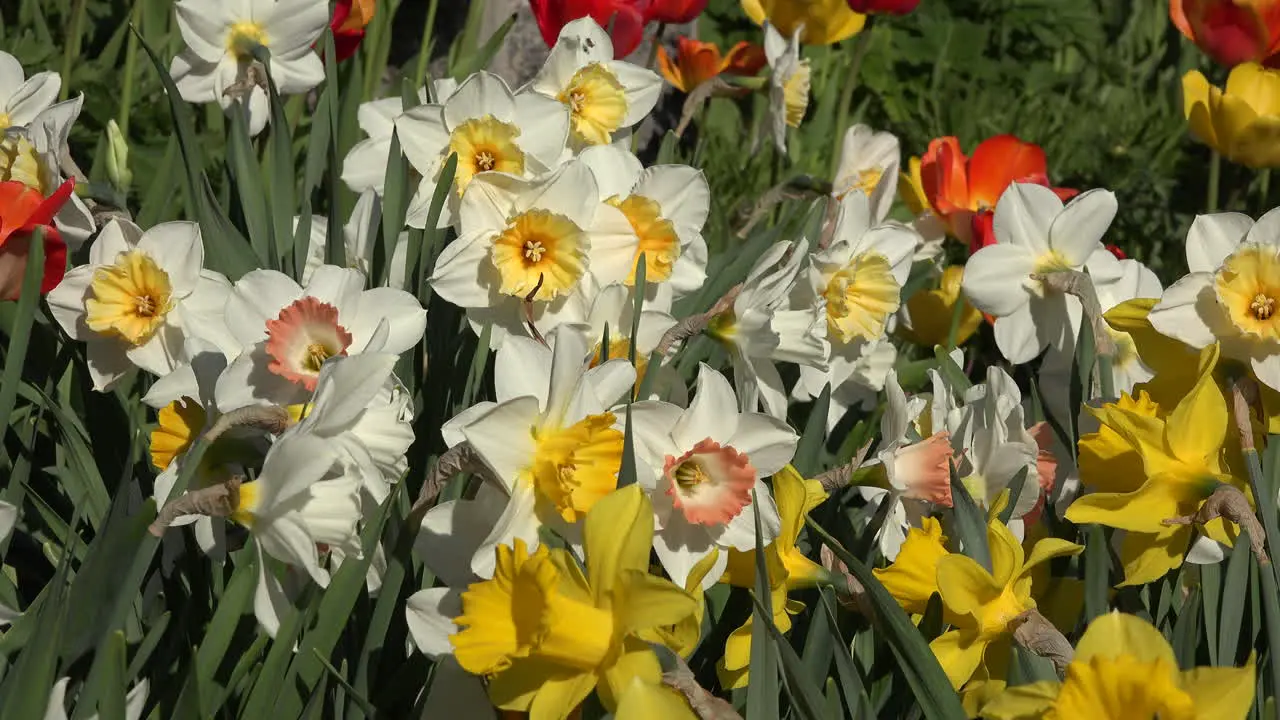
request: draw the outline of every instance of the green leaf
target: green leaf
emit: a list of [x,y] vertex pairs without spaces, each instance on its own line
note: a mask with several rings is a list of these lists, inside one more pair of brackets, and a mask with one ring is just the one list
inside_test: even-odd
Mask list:
[[898,662],[925,717],[935,720],[961,720],[967,717],[959,698],[932,652],[901,607],[872,573],[871,569],[852,555],[826,531],[807,517],[807,526],[831,549],[863,587],[874,609],[873,627],[887,642]]
[[1109,611],[1109,602],[1111,558],[1107,545],[1107,538],[1102,528],[1096,525],[1084,526],[1082,543],[1084,546],[1083,557],[1085,589],[1085,625]]
[[973,386],[961,368],[955,363],[944,348],[939,347],[934,349],[937,368],[945,381],[955,392],[962,394]]
[[266,190],[263,182],[262,170],[255,155],[244,112],[232,112],[226,138],[227,148],[227,165],[243,214],[251,245],[262,267],[275,267],[275,261],[270,251],[273,229],[268,214]]
[[[472,74],[486,68],[501,47],[506,36],[514,25],[518,15],[513,12],[507,19],[489,38],[483,45],[475,50],[460,57],[451,72],[452,77],[460,82]],[[477,1],[476,5],[482,4]]]
[[434,266],[435,258],[443,247],[448,228],[438,228],[440,216],[452,188],[458,160],[456,153],[451,152],[443,166],[430,205],[423,235],[424,241],[419,252],[419,244],[411,243],[408,249],[406,266],[412,282],[405,287],[414,287],[420,300],[425,306],[429,299],[429,287],[426,280]]
[[95,655],[85,686],[77,700],[71,720],[79,720],[90,717],[91,710],[97,709],[96,715],[104,720],[125,720],[125,698],[127,691],[125,676],[126,644],[123,631],[116,631],[108,634]]
[[[293,220],[296,210],[295,190],[297,174],[294,164],[291,129],[285,111],[271,68],[272,62],[269,51],[263,45],[254,48],[254,55],[266,69],[267,88],[271,115],[269,147],[270,151],[270,183],[272,242],[269,267],[273,269],[289,269],[286,260],[291,265],[293,244]],[[300,278],[299,270],[293,273]]]
[[967,488],[959,478],[954,465],[951,466],[950,479],[953,503],[952,514],[954,521],[954,534],[962,552],[982,565],[989,573],[992,569],[990,550],[988,546],[985,515],[969,493]]
[[[776,645],[772,642],[773,612],[771,590],[759,514],[753,513],[756,533],[754,599],[752,614],[752,622],[750,656],[750,670],[747,689],[746,720],[776,720],[781,717],[779,702],[779,662]],[[752,490],[753,507],[757,501],[756,491]]]
[[[1226,564],[1217,634],[1216,664],[1228,666],[1237,666],[1237,654],[1238,644],[1241,638],[1241,629],[1245,615],[1244,606],[1248,588],[1251,550],[1248,530],[1242,527]],[[1206,602],[1206,630],[1209,626],[1208,607],[1209,603]],[[1208,593],[1207,586],[1204,593]]]
[[810,477],[816,474],[821,467],[822,453],[826,437],[827,423],[832,390],[830,383],[827,383],[811,408],[802,434],[797,445],[792,464],[803,477]]
[[[251,603],[257,584],[257,552],[250,546],[237,555],[242,562],[238,562],[210,620],[204,631],[202,640],[196,650],[195,661],[189,672],[197,676],[190,688],[211,688],[217,685],[215,675],[231,648],[237,627],[247,612],[251,612]],[[207,692],[201,695],[199,707],[203,716],[212,715],[218,708],[213,705],[214,696]]]
[[371,266],[371,277],[377,279],[379,285],[386,285],[390,269],[390,263],[400,231],[404,226],[410,200],[414,193],[409,179],[408,164],[402,151],[397,132],[393,131],[384,182],[384,192],[382,198],[381,232],[382,242],[376,246]]
[[[799,717],[811,720],[817,720],[824,715],[824,703],[822,691],[811,678],[804,663],[770,618],[763,626],[767,631],[767,640],[780,662],[784,680],[784,686],[792,702],[792,708]],[[761,625],[759,619],[764,609],[759,594],[753,594],[756,625]],[[753,624],[753,650],[755,640]],[[749,700],[748,713],[751,707]]]
[[359,708],[361,712],[370,717],[376,717],[377,713],[372,704],[359,693],[353,685],[347,681],[343,674],[333,667],[318,650],[313,650],[315,657],[329,675],[341,685],[350,698]]
[[[39,226],[31,235],[27,263],[23,273],[22,283],[13,324],[9,331],[4,368],[0,381],[0,419],[7,424],[15,405],[24,366],[27,359],[28,348],[43,279],[45,261],[44,228]],[[0,430],[0,453],[7,462],[7,454],[3,451],[5,431]],[[6,489],[11,479],[11,475],[6,481]]]
[[852,718],[871,718],[874,714],[870,700],[867,695],[865,680],[842,637],[838,632],[838,626],[833,607],[834,600],[830,588],[823,588],[820,592],[820,602],[823,616],[827,617],[827,623],[835,632],[841,642],[835,644],[835,659],[838,677],[845,704]]

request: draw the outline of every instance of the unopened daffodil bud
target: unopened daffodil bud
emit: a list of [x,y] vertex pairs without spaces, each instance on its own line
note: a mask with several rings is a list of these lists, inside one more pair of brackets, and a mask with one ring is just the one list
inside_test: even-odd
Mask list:
[[127,193],[132,181],[132,173],[128,166],[128,157],[129,151],[127,140],[113,118],[108,122],[107,131],[107,152],[106,159],[108,175],[114,187],[122,193]]

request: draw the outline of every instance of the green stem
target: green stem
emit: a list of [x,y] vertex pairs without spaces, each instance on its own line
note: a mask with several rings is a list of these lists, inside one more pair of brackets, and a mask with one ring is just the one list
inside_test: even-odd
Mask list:
[[1211,152],[1206,202],[1206,212],[1211,213],[1217,212],[1219,199],[1219,190],[1221,171],[1221,155],[1216,151]]
[[73,63],[79,60],[83,23],[86,12],[86,0],[74,0],[67,36],[61,73],[62,82],[59,94],[59,101],[65,100],[69,97],[70,87],[70,79]]
[[966,302],[964,296],[960,295],[956,300],[953,309],[948,332],[946,349],[949,351],[955,348],[957,344],[958,333]]
[[1260,180],[1260,189],[1259,191],[1261,208],[1258,215],[1264,214],[1271,209],[1269,201],[1269,191],[1271,172],[1270,168],[1262,170]]
[[394,1],[387,1],[382,4],[374,18],[372,31],[368,35],[364,44],[366,52],[364,85],[362,99],[367,102],[373,99],[385,70],[389,48],[388,28],[399,3]]
[[856,88],[861,65],[871,45],[871,33],[874,16],[868,16],[865,24],[852,46],[852,60],[841,90],[837,108],[837,118],[835,128],[835,143],[830,173],[833,177],[838,168],[841,152],[841,148],[848,121],[853,94]]
[[[138,46],[138,36],[130,31],[127,36],[123,77],[117,123],[120,128],[122,136],[128,138],[130,116],[135,80],[135,71]],[[130,20],[131,24],[138,28],[141,23],[144,0],[134,0]]]
[[433,46],[433,37],[435,20],[440,0],[430,0],[422,36],[422,47],[419,55],[414,77],[415,81],[415,88],[421,88],[426,80],[428,67]]

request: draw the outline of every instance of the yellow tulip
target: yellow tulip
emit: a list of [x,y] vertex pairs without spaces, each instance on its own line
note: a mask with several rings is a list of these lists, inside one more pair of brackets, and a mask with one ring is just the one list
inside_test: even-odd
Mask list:
[[1231,71],[1224,91],[1214,86],[1198,71],[1191,71],[1183,77],[1184,108],[1193,136],[1232,161],[1254,168],[1280,167],[1280,71],[1270,70],[1252,62],[1238,65]]
[[1081,639],[1063,682],[1044,681],[1012,687],[981,707],[981,716],[993,720],[1006,720],[1088,718],[1092,720],[1116,720],[1158,717],[1172,719],[1214,718],[1235,720],[1246,717],[1254,699],[1256,670],[1252,657],[1245,668],[1203,667],[1180,672],[1173,649],[1156,628],[1136,616],[1114,612],[1094,619]]
[[867,16],[852,11],[845,0],[740,0],[743,10],[753,22],[761,26],[766,19],[785,37],[791,37],[797,28],[803,25],[803,31],[800,37],[802,43],[810,45],[829,45],[848,38],[862,30]]
[[953,265],[944,269],[938,288],[917,291],[906,303],[906,313],[910,320],[910,328],[904,324],[899,326],[900,333],[909,340],[924,347],[929,348],[947,343],[956,303],[962,304],[955,340],[956,345],[963,344],[978,328],[982,321],[982,315],[960,294],[964,266]]

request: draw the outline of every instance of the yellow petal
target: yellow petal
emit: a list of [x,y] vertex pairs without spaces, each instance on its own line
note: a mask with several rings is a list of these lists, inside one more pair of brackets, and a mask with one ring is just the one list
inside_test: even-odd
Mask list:
[[807,481],[792,465],[786,465],[783,469],[774,474],[772,478],[773,494],[781,520],[781,529],[778,539],[781,552],[789,547],[793,547],[804,525],[804,517],[815,507],[824,501],[827,495],[819,481]]
[[697,716],[682,695],[674,690],[663,685],[650,684],[637,679],[623,692],[614,716],[615,720],[648,720],[656,718],[679,720],[683,719],[696,720]]
[[1233,139],[1229,155],[1231,159],[1255,169],[1270,168],[1280,166],[1280,117],[1274,116],[1260,116],[1239,131]]
[[1225,398],[1212,373],[1212,369],[1217,360],[1217,344],[1205,349],[1209,356],[1202,358],[1202,363],[1207,363],[1208,368],[1199,378],[1189,394],[1174,408],[1166,423],[1166,441],[1174,456],[1188,464],[1197,466],[1212,465],[1216,467],[1216,459],[1224,443],[1229,420]]
[[734,689],[747,686],[748,678],[747,670],[750,662],[751,637],[754,618],[754,614],[747,618],[743,625],[732,631],[726,641],[724,654],[717,665],[717,672],[721,685],[727,689]]
[[1184,112],[1188,120],[1193,136],[1211,147],[1219,148],[1219,142],[1213,124],[1210,109],[1210,93],[1221,92],[1211,86],[1203,74],[1197,70],[1192,70],[1183,77]]
[[1058,538],[1048,537],[1039,541],[1033,546],[1030,554],[1020,570],[1020,574],[1026,574],[1037,566],[1054,558],[1059,557],[1073,556],[1081,553],[1085,548],[1081,545]]
[[741,0],[741,7],[750,20],[757,25],[762,25],[765,19],[765,11],[761,4],[760,0]]
[[933,593],[938,592],[937,573],[937,562],[948,554],[940,523],[935,518],[923,518],[923,529],[910,529],[895,562],[886,568],[872,570],[875,576],[908,613],[923,614]]
[[1100,616],[1090,623],[1077,645],[1073,662],[1086,662],[1094,656],[1108,657],[1131,656],[1142,663],[1153,663],[1163,660],[1169,668],[1177,668],[1177,661],[1172,649],[1161,633],[1149,623],[1136,616],[1115,611]]
[[1256,685],[1256,672],[1255,659],[1252,654],[1245,668],[1215,667],[1200,667],[1181,673],[1181,686],[1191,696],[1196,706],[1198,718],[1245,718],[1253,703]]
[[900,172],[899,176],[898,191],[901,198],[913,215],[918,215],[931,208],[924,190],[921,169],[921,159],[917,157],[911,157],[908,162],[909,172]]
[[988,720],[1027,720],[1043,717],[1046,711],[1051,708],[1061,687],[1061,683],[1053,681],[1042,681],[1008,688],[1004,693],[982,706],[982,717]]
[[610,710],[615,710],[623,693],[638,681],[646,684],[657,685],[661,682],[661,668],[655,654],[644,641],[634,638],[628,638],[624,643],[623,649],[614,662],[603,669],[599,677],[598,694],[605,707]]
[[596,676],[591,673],[566,668],[532,658],[525,658],[514,662],[511,668],[490,678],[487,690],[491,702],[498,708],[529,713],[530,720],[564,720],[589,695],[596,683]]
[[987,525],[987,541],[992,563],[992,570],[990,574],[997,586],[1002,587],[1008,585],[1015,575],[1020,573],[1024,562],[1024,553],[1021,544],[1004,524],[996,520]]
[[958,689],[966,683],[981,664],[988,642],[980,638],[976,632],[954,630],[945,633],[932,641],[930,647],[955,689]]
[[653,540],[653,513],[650,501],[638,485],[633,484],[614,492],[597,502],[587,514],[583,532],[588,580],[596,599],[607,597],[615,582],[625,570],[647,571],[650,552]]
[[982,607],[996,600],[1004,590],[1004,586],[996,583],[995,579],[984,568],[971,558],[957,554],[950,554],[938,560],[937,569],[938,588],[947,610],[958,616],[969,615],[979,611]]
[[616,626],[615,631],[627,634],[633,634],[641,630],[678,624],[696,612],[699,600],[669,581],[640,571],[626,570],[615,585],[613,604]]
[[1219,149],[1232,159],[1236,157],[1235,146],[1236,138],[1243,133],[1248,126],[1257,120],[1258,115],[1243,99],[1227,94],[1212,94],[1210,98],[1210,110],[1216,133],[1221,145]]
[[1257,115],[1280,115],[1280,74],[1265,68],[1253,61],[1235,66],[1229,75],[1225,90],[1226,94],[1239,98],[1246,103]]
[[[1141,533],[1160,533],[1165,527],[1163,520],[1184,515],[1182,504],[1186,504],[1190,492],[1189,488],[1166,476],[1150,477],[1137,491],[1130,493],[1094,493],[1077,498],[1066,511],[1066,518],[1076,524],[1094,523]],[[1196,503],[1193,499],[1190,503],[1193,509]]]
[[1117,587],[1144,585],[1161,578],[1171,570],[1181,566],[1191,537],[1191,528],[1187,526],[1171,526],[1156,534],[1128,532],[1121,543],[1120,557],[1124,570],[1124,579]]
[[742,0],[743,9],[754,22],[761,24],[766,18],[785,37],[791,37],[802,25],[801,42],[810,45],[827,45],[841,41],[859,32],[865,24],[866,16],[852,11],[845,0],[807,0],[800,2],[793,0]]

